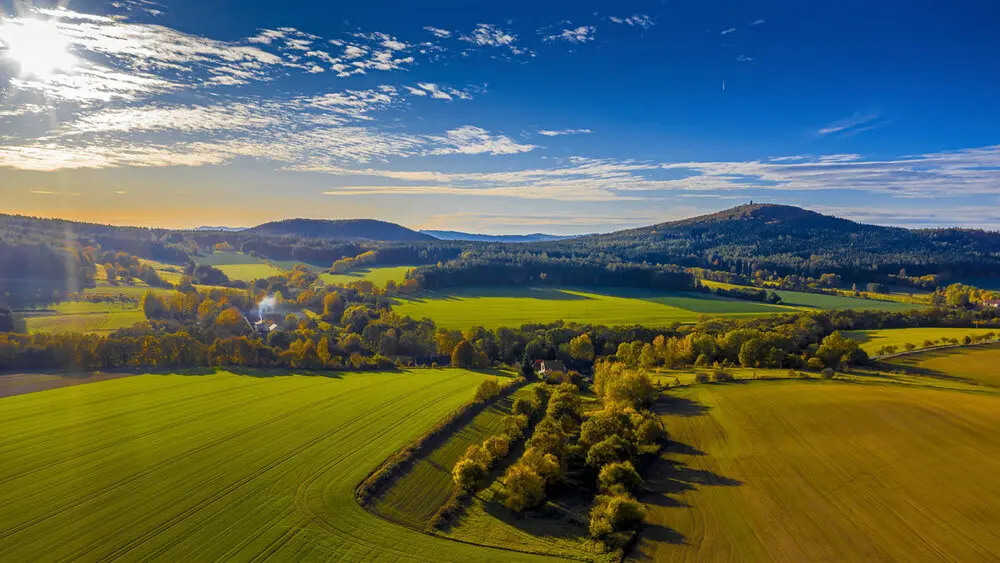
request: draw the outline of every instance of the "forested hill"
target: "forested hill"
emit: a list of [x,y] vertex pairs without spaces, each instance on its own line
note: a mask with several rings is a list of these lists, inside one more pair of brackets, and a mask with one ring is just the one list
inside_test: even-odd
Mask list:
[[582,237],[566,241],[544,243],[545,248],[575,254],[601,252],[613,255],[623,260],[725,269],[768,268],[784,272],[874,270],[891,274],[904,267],[909,274],[948,273],[955,275],[1000,275],[1000,233],[965,229],[940,229],[918,230],[862,224],[791,206],[767,204],[753,204],[740,206],[712,214],[640,228]]
[[574,238],[573,236],[565,236],[536,233],[524,235],[499,235],[477,234],[454,231],[438,230],[422,230],[419,232],[430,235],[439,240],[454,241],[495,242],[514,243],[541,242],[563,240]]
[[437,239],[429,235],[417,232],[394,223],[368,219],[339,220],[290,219],[282,221],[267,223],[248,229],[244,233],[266,236],[288,236],[319,239],[390,241],[432,241]]

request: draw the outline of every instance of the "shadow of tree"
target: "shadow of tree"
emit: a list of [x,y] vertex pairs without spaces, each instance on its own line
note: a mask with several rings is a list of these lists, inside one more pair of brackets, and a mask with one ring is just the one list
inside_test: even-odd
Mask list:
[[709,407],[697,401],[668,393],[663,393],[654,408],[654,413],[660,416],[667,415],[683,416],[688,417],[705,415],[710,411]]

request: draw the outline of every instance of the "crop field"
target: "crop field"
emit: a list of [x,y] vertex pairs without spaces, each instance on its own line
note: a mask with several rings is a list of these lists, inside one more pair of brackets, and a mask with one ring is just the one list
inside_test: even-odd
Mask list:
[[235,252],[216,251],[209,255],[201,255],[194,258],[198,265],[208,264],[222,271],[232,280],[251,281],[255,279],[264,279],[281,273],[282,270],[267,262],[249,255]]
[[648,515],[632,557],[637,560],[682,561],[914,561],[924,560],[995,561],[1000,545],[1000,505],[1000,483],[994,477],[1000,469],[1000,395],[929,389],[913,385],[860,384],[855,382],[791,380],[691,386],[669,392],[659,406],[673,442],[648,474],[647,486],[654,491],[640,499],[647,503]]
[[925,341],[933,341],[948,338],[961,339],[966,336],[982,335],[989,333],[1000,334],[1000,328],[903,328],[901,329],[890,329],[855,331],[845,331],[843,335],[860,343],[862,349],[871,355],[884,346],[896,346],[900,352],[904,350],[905,344],[910,343],[919,348],[923,346]]
[[130,328],[135,324],[146,320],[142,310],[130,304],[77,302],[63,302],[49,307],[48,312],[28,313],[24,315],[29,332],[40,332],[57,333],[74,332],[104,334],[123,328]]
[[886,363],[891,366],[906,368],[909,372],[930,378],[995,387],[1000,387],[1000,346],[989,344],[988,345],[930,350],[891,358]]
[[151,559],[170,561],[238,559],[369,561],[399,560],[508,561],[509,552],[449,542],[380,519],[362,509],[354,499],[354,488],[379,463],[472,396],[483,375],[463,370],[421,370],[332,376],[308,376],[253,372],[243,375],[198,372],[190,375],[142,375],[0,398],[0,458],[18,462],[0,464],[0,561]]
[[441,327],[464,329],[478,325],[490,328],[502,326],[519,326],[528,323],[557,321],[614,325],[640,324],[653,327],[695,322],[704,314],[728,317],[743,317],[795,312],[794,308],[718,297],[697,293],[666,293],[624,288],[594,288],[576,289],[519,287],[478,287],[458,288],[445,292],[425,292],[418,297],[397,300],[393,307],[397,313],[417,318],[430,317]]
[[389,266],[383,267],[361,268],[342,274],[332,274],[326,273],[320,275],[320,279],[325,283],[330,284],[345,284],[365,280],[370,281],[380,287],[384,287],[388,281],[402,282],[405,278],[407,272],[415,267],[406,264],[400,266]]
[[427,526],[437,509],[446,502],[454,486],[451,470],[470,445],[479,444],[488,437],[501,431],[503,418],[510,414],[513,401],[520,397],[531,398],[531,386],[526,386],[505,399],[486,408],[426,456],[420,459],[387,490],[381,493],[374,504],[374,510],[383,517],[421,529]]
[[839,310],[848,309],[886,311],[908,311],[925,307],[924,305],[899,301],[876,300],[836,295],[817,294],[793,291],[777,290],[776,292],[782,299],[783,305],[828,310]]

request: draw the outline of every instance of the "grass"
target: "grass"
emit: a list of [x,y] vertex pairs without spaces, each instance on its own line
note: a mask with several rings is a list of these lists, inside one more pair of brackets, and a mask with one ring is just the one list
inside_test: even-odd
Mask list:
[[380,287],[384,287],[388,281],[402,282],[405,278],[406,273],[415,267],[410,265],[402,265],[400,266],[390,266],[382,267],[360,268],[344,274],[334,274],[324,273],[319,276],[320,280],[327,284],[345,284],[365,280],[370,281]]
[[142,311],[137,307],[129,304],[78,302],[62,302],[49,307],[49,312],[29,313],[25,315],[28,331],[33,332],[60,333],[71,332],[101,334],[106,334],[122,328],[129,328],[136,324],[146,320]]
[[426,527],[439,507],[446,502],[453,488],[451,470],[465,452],[469,445],[478,444],[501,430],[504,417],[510,414],[514,400],[521,397],[528,398],[532,397],[531,386],[526,386],[505,399],[490,405],[426,456],[414,463],[409,470],[394,481],[391,487],[381,493],[374,503],[375,512],[388,519],[421,529]]
[[814,380],[691,386],[673,391],[662,405],[663,418],[674,441],[652,470],[646,484],[655,492],[643,496],[649,511],[633,556],[640,560],[675,561],[836,561],[993,560],[999,546],[1000,484],[994,477],[1000,468],[1000,396],[929,389],[905,385],[886,385]]
[[222,271],[232,280],[239,280],[248,282],[258,279],[265,279],[279,274],[283,271],[272,264],[244,253],[224,251],[215,251],[210,254],[193,257],[197,265],[210,265]]
[[865,299],[840,295],[832,295],[780,290],[775,291],[782,299],[782,303],[790,306],[829,310],[843,310],[847,309],[885,311],[908,311],[921,308],[925,305],[898,301],[893,301]]
[[910,343],[920,348],[926,340],[932,341],[944,338],[956,338],[960,340],[965,336],[981,335],[990,332],[996,333],[1000,332],[1000,328],[904,328],[900,329],[865,330],[859,331],[845,331],[844,335],[860,343],[862,349],[870,355],[874,355],[876,351],[884,346],[896,346],[899,352],[905,351],[904,345]]
[[393,307],[397,313],[417,318],[430,317],[441,327],[464,329],[478,325],[489,328],[561,320],[568,322],[620,325],[666,326],[675,323],[693,323],[703,314],[730,317],[743,317],[767,314],[795,312],[794,308],[723,298],[697,293],[668,293],[622,288],[543,288],[518,286],[514,287],[476,287],[458,288],[445,292],[425,292],[419,297],[397,300]]
[[895,357],[885,361],[886,365],[899,368],[904,368],[911,373],[931,378],[995,387],[1000,387],[1000,371],[997,367],[1000,363],[1000,346],[993,345],[931,350]]
[[[0,399],[0,457],[18,462],[0,464],[0,561],[147,559],[171,561],[236,559],[376,561],[397,560],[511,561],[511,553],[446,541],[381,520],[362,509],[354,499],[354,487],[383,460],[471,397],[484,375],[462,370],[422,370],[323,377],[252,372],[245,374],[144,375],[44,391]],[[514,559],[533,560],[520,553]]]

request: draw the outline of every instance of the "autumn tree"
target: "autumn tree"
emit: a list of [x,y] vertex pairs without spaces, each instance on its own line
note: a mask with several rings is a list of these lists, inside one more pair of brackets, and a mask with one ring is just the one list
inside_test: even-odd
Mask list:
[[595,354],[594,346],[589,335],[585,333],[577,337],[572,339],[569,344],[570,355],[575,359],[587,362],[593,361]]

